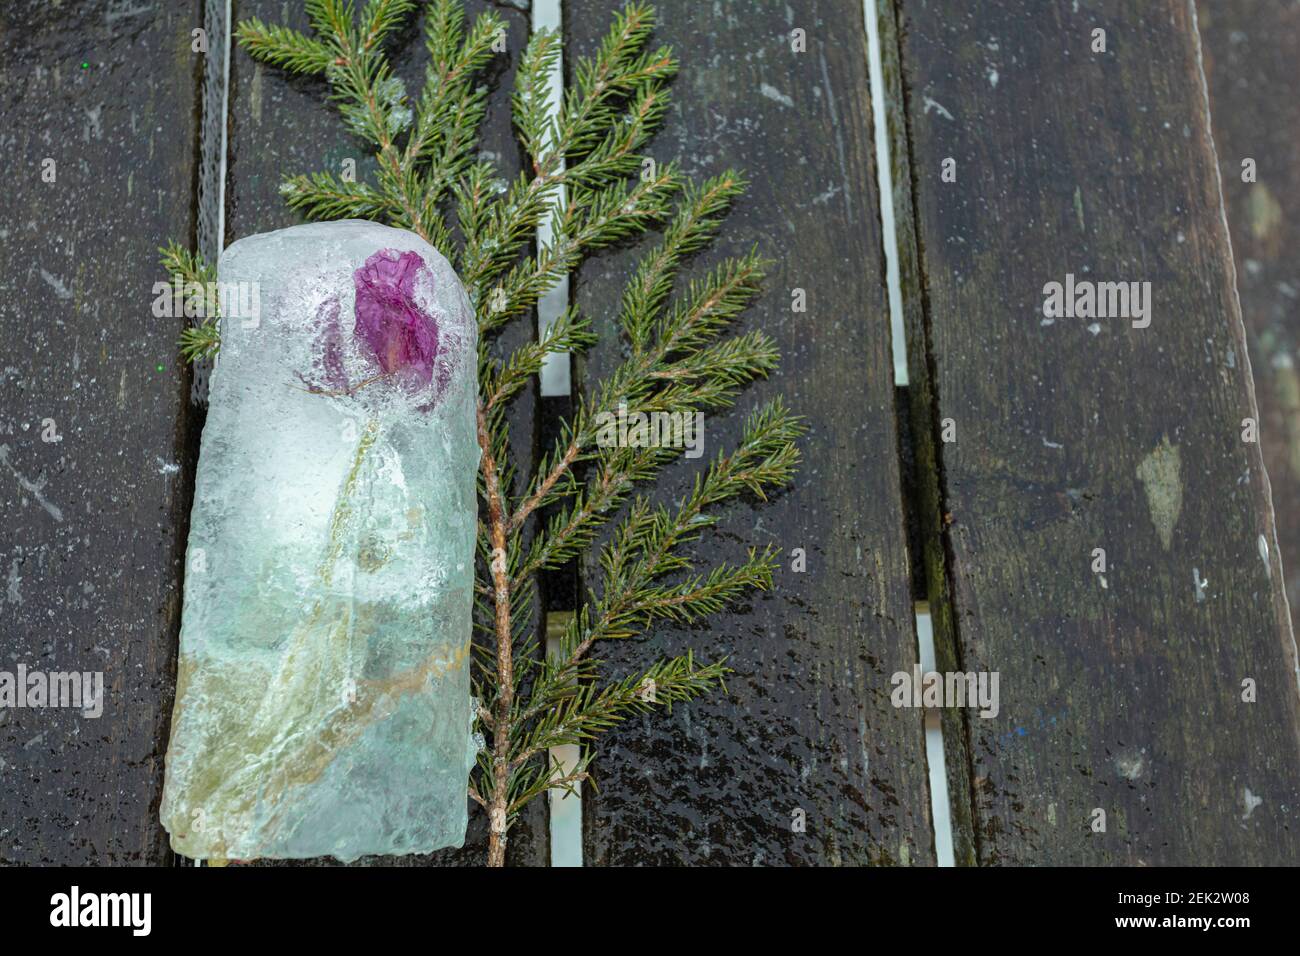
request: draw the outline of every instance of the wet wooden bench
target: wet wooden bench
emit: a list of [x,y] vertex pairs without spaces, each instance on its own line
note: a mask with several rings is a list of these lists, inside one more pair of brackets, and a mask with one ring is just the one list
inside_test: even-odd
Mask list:
[[[1193,5],[879,0],[879,31],[906,376],[896,374],[863,4],[841,0],[782,5],[661,0],[659,35],[683,60],[670,117],[649,152],[697,177],[739,165],[753,184],[705,261],[755,245],[778,261],[741,328],[764,328],[782,347],[783,367],[708,425],[711,444],[733,441],[751,404],[779,393],[809,424],[797,484],[766,506],[737,505],[698,550],[704,565],[770,542],[787,556],[771,590],[695,629],[665,628],[604,653],[612,674],[685,649],[730,662],[729,693],[631,721],[601,740],[597,791],[582,799],[586,864],[935,864],[923,713],[893,705],[891,677],[918,663],[915,606],[929,604],[939,670],[998,674],[998,716],[942,710],[954,854],[957,864],[1285,863],[1300,859],[1300,698],[1288,601],[1300,593],[1300,308],[1299,11],[1281,6]],[[159,245],[173,236],[202,246],[297,222],[277,192],[282,175],[363,159],[317,85],[230,55],[227,112],[213,115],[222,30],[201,3],[73,5],[72,10],[21,0],[0,9],[0,115],[10,191],[0,223],[0,480],[4,663],[103,669],[108,693],[99,722],[58,711],[0,710],[0,862],[171,863],[157,814],[173,688],[184,542],[202,413],[174,346],[179,327],[148,317]],[[573,298],[607,335],[573,372],[577,390],[617,360],[611,309],[635,249],[591,260],[572,281]],[[1045,316],[1044,287],[1081,282],[1150,282],[1149,326],[1122,316]],[[608,3],[565,0],[566,56],[590,52],[608,24]],[[544,865],[551,859],[546,805],[538,801],[511,838],[510,863]],[[516,433],[547,434],[567,402],[533,395],[516,410]],[[484,146],[514,165],[503,69]],[[399,861],[416,865],[480,863],[486,826],[476,816],[465,850]],[[590,563],[547,582],[548,614],[572,608]],[[234,0],[233,16],[306,22],[278,0]],[[499,4],[515,57],[530,30],[524,4]],[[226,125],[223,222],[214,224],[210,193]],[[206,22],[217,45],[206,58],[191,51],[191,31]],[[418,69],[420,43],[405,37],[398,61]],[[673,496],[691,476],[683,466],[658,491]]]

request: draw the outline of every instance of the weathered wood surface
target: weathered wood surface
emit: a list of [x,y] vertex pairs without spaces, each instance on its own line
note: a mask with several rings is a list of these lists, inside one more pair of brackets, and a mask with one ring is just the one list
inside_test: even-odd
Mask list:
[[[1272,492],[1288,600],[1293,609],[1300,600],[1300,373],[1300,180],[1300,5],[1279,3],[1250,5],[1200,2],[1198,14],[1211,106],[1211,115],[1236,266],[1237,280],[1263,431],[1261,443]],[[1255,162],[1255,182],[1243,182],[1243,163],[1248,158]]]
[[[168,237],[193,240],[198,55],[191,53],[191,30],[201,23],[198,0],[143,7],[126,4],[54,4],[22,0],[0,4],[0,131],[6,184],[0,230],[0,566],[6,583],[0,608],[4,671],[102,672],[102,715],[92,719],[73,709],[0,709],[0,863],[159,864],[170,856],[157,814],[173,689],[182,561],[193,466],[193,448],[186,440],[188,377],[175,345],[183,320],[152,316],[152,285],[161,278],[156,247]],[[54,160],[54,182],[41,178],[45,159]]]
[[[742,556],[747,547],[774,544],[784,557],[771,591],[691,629],[657,627],[646,640],[603,647],[607,673],[620,676],[692,647],[701,660],[729,659],[728,692],[630,721],[600,738],[595,771],[600,790],[584,796],[585,860],[588,864],[794,864],[933,863],[921,712],[891,707],[889,678],[915,663],[915,638],[901,500],[888,312],[884,288],[861,3],[817,1],[794,9],[661,1],[657,40],[671,44],[683,63],[666,126],[647,151],[661,163],[675,160],[695,179],[738,166],[753,182],[712,249],[698,258],[697,269],[756,244],[775,261],[762,295],[736,329],[762,328],[775,337],[784,357],[780,371],[743,393],[735,410],[705,420],[705,460],[735,443],[748,408],[781,393],[811,429],[801,444],[804,460],[794,486],[767,504],[732,505],[720,527],[695,548],[701,567]],[[638,248],[602,255],[582,268],[574,287],[577,303],[603,336],[578,379],[593,382],[619,358],[615,305]],[[569,0],[564,9],[568,59],[591,53],[608,24],[608,3]],[[673,465],[655,496],[677,499],[704,460]],[[794,288],[806,289],[808,312],[791,312]],[[805,30],[806,52],[792,52],[790,32]],[[806,549],[807,571],[791,571],[795,548]],[[806,814],[806,832],[791,832],[794,813]],[[585,564],[590,583],[596,555]]]
[[[239,48],[234,50],[231,62],[226,244],[247,235],[285,227],[304,220],[286,205],[278,189],[285,176],[324,170],[339,172],[345,159],[355,160],[357,180],[373,182],[374,164],[371,148],[347,133],[336,110],[328,101],[328,88],[323,78],[303,78],[257,63]],[[465,2],[467,21],[471,23],[483,10],[493,9],[508,22],[508,53],[499,55],[489,80],[495,88],[485,125],[484,148],[494,155],[507,179],[520,169],[520,153],[510,126],[508,98],[515,64],[527,41],[530,20],[527,12],[482,0]],[[481,809],[471,803],[470,828],[463,849],[424,856],[368,858],[362,863],[389,865],[482,865],[486,862],[487,820]],[[536,800],[511,832],[508,862],[512,865],[546,865],[550,856],[545,800]],[[421,90],[428,53],[424,46],[422,17],[417,14],[390,44],[395,69],[413,97]],[[301,6],[272,0],[235,0],[233,23],[255,16],[269,23],[283,23],[310,34],[310,24]],[[511,432],[522,483],[528,471],[523,466],[535,453],[535,397],[524,393],[512,411]],[[526,319],[502,335],[502,348],[511,348],[531,333]]]
[[[1043,5],[1016,0],[974,6],[954,0],[902,5],[902,59],[937,432],[950,417],[957,440],[940,444],[959,659],[965,670],[999,672],[1001,710],[993,720],[967,713],[977,858],[984,864],[1293,863],[1300,855],[1300,710],[1292,636],[1260,448],[1242,441],[1242,420],[1256,413],[1201,77],[1193,12],[1187,3]],[[1044,285],[1077,279],[1152,282],[1151,326],[1135,329],[1127,318],[1044,319]],[[1093,28],[1106,30],[1107,53],[1092,53]],[[942,160],[955,158],[957,182],[941,181]],[[1106,832],[1090,829],[1096,807],[1106,811]],[[1242,702],[1245,679],[1257,686],[1257,703]],[[1106,572],[1092,571],[1096,548],[1105,549]]]

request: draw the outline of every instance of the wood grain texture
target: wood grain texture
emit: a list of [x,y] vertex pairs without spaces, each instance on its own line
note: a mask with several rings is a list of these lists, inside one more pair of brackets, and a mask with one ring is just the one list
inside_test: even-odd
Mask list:
[[[1013,0],[980,4],[930,0],[902,4],[902,62],[936,415],[954,420],[957,441],[940,445],[958,658],[966,670],[999,672],[1001,708],[993,720],[967,714],[978,859],[984,864],[1283,864],[1300,858],[1300,713],[1295,654],[1260,446],[1242,442],[1242,419],[1257,415],[1201,76],[1194,12],[1187,2],[1042,4]],[[1069,273],[1082,280],[1151,282],[1151,325],[1135,329],[1127,318],[1043,318],[1044,285]],[[956,159],[957,182],[941,182],[941,162]],[[1106,30],[1107,52],[1091,51],[1094,29]],[[1107,831],[1091,831],[1094,808],[1106,811]],[[1258,702],[1242,702],[1244,679],[1256,682]],[[1106,549],[1106,572],[1092,571],[1095,548]]]
[[[153,283],[162,279],[156,248],[169,237],[193,240],[199,55],[191,53],[191,30],[201,24],[198,0],[139,9],[123,4],[55,5],[25,0],[0,4],[0,138],[5,187],[0,223],[0,572],[0,642],[3,671],[102,672],[102,715],[94,719],[72,709],[0,709],[0,864],[164,864],[170,855],[157,814],[172,697],[180,601],[179,587],[194,451],[186,440],[189,384],[175,344],[184,320],[152,316]],[[53,160],[54,182],[42,179],[45,159]]]
[[[1293,609],[1300,600],[1300,374],[1296,373],[1300,358],[1300,67],[1300,3],[1247,5],[1198,3],[1198,17],[1210,97],[1212,121],[1237,272],[1237,280],[1261,420],[1263,454],[1271,485],[1288,600]],[[1255,160],[1255,182],[1243,182],[1243,159]]]
[[[743,393],[735,411],[705,417],[705,459],[735,444],[746,412],[766,398],[781,394],[810,427],[801,444],[804,461],[793,487],[767,503],[735,503],[695,551],[700,568],[740,557],[749,546],[776,545],[782,557],[772,590],[692,628],[657,627],[645,641],[612,644],[599,651],[613,677],[692,648],[701,660],[729,659],[728,692],[629,721],[598,740],[597,793],[584,796],[585,860],[589,864],[832,864],[933,862],[921,713],[891,707],[889,678],[915,663],[915,639],[901,498],[888,313],[883,276],[861,3],[821,0],[792,7],[661,1],[657,41],[672,44],[682,64],[666,126],[647,150],[660,164],[675,160],[697,180],[737,165],[753,181],[714,245],[688,273],[756,245],[775,261],[760,297],[736,329],[762,328],[775,338],[784,356],[780,371]],[[583,267],[574,286],[577,303],[602,335],[578,378],[589,386],[619,359],[616,299],[646,243],[598,257]],[[565,4],[566,58],[591,53],[609,24],[609,4],[571,0]],[[701,461],[671,465],[655,497],[674,500],[685,490]],[[806,289],[808,312],[791,312],[794,288]],[[806,549],[807,571],[793,572],[791,552]],[[792,52],[793,29],[806,31],[806,52]],[[806,814],[806,832],[791,832],[796,810]],[[596,584],[594,552],[586,562],[587,584]]]
[[[297,224],[302,218],[285,204],[278,187],[285,176],[322,170],[339,171],[345,158],[355,160],[358,181],[374,182],[374,155],[365,143],[348,135],[334,107],[328,101],[328,88],[323,79],[295,77],[253,61],[242,49],[233,51],[231,67],[226,244],[244,236]],[[481,0],[469,0],[464,4],[469,24],[484,10],[493,9],[508,22],[507,53],[499,55],[487,76],[493,90],[481,148],[497,161],[504,177],[510,178],[521,168],[521,158],[510,124],[508,99],[515,65],[527,41],[530,20],[526,12]],[[469,832],[463,848],[425,856],[366,858],[361,865],[444,865],[477,866],[486,863],[487,832],[485,814],[471,803]],[[534,802],[510,834],[509,865],[546,865],[549,861],[548,825],[544,799]],[[428,58],[423,39],[422,14],[416,14],[390,44],[393,67],[413,96],[419,95]],[[535,452],[536,399],[528,392],[515,403],[510,422],[520,483]],[[234,23],[255,16],[269,23],[283,23],[310,34],[310,24],[300,5],[268,0],[235,0]],[[530,321],[522,320],[501,336],[501,348],[511,348],[533,334]]]

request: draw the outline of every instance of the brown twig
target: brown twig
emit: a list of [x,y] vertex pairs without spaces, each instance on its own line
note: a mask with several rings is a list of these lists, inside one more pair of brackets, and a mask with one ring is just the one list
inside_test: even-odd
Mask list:
[[482,467],[488,504],[490,537],[492,546],[490,565],[494,588],[498,696],[492,730],[493,740],[492,778],[487,807],[489,814],[489,866],[504,866],[507,835],[510,717],[513,706],[514,688],[509,576],[504,557],[506,553],[506,524],[498,471],[481,399],[477,411],[477,434],[482,453]]

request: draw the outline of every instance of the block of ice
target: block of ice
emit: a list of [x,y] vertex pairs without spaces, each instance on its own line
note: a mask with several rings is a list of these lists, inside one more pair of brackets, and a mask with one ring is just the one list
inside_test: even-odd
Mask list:
[[223,302],[257,303],[257,315],[227,307],[202,441],[188,544],[178,678],[161,814],[175,850],[190,857],[239,859],[420,853],[464,842],[468,772],[472,761],[469,659],[476,514],[476,326],[465,292],[448,261],[412,233],[359,220],[300,226],[239,240],[218,263]]

